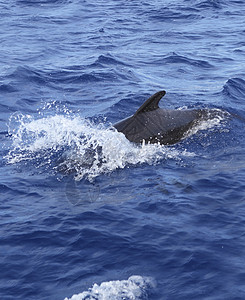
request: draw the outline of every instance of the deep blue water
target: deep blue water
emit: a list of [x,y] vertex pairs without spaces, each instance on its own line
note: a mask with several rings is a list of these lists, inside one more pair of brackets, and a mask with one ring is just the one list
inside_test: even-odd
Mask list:
[[[0,2],[0,137],[1,141],[0,186],[0,299],[71,299],[109,299],[113,300],[132,299],[245,299],[245,157],[244,123],[245,119],[245,2],[237,0],[159,1],[14,0]],[[196,107],[216,109],[227,112],[223,117],[205,122],[193,130],[186,139],[173,146],[146,145],[142,147],[133,145],[122,135],[112,130],[110,125],[135,112],[147,97],[163,88],[168,92],[161,102],[162,107],[173,108]],[[92,161],[85,149],[100,145],[103,162]]]

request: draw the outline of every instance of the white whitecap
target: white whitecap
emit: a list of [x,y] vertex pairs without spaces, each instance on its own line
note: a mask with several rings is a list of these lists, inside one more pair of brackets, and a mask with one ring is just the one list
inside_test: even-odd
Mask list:
[[99,285],[95,283],[90,289],[79,294],[75,294],[70,298],[65,298],[65,300],[83,300],[87,299],[106,300],[145,300],[149,299],[150,294],[155,287],[155,281],[150,277],[144,277],[135,275],[130,277],[126,280],[119,280],[113,281],[103,282]]

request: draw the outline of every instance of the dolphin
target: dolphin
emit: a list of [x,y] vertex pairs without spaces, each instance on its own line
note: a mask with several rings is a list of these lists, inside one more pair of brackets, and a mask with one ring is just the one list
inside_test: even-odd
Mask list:
[[159,100],[167,93],[163,90],[156,93],[146,100],[135,113],[131,116],[113,125],[118,131],[123,133],[129,141],[136,143],[149,143],[151,144],[158,143],[162,145],[170,145],[178,142],[185,137],[186,132],[196,124],[197,124],[200,119],[206,119],[208,115],[207,109],[188,109],[184,110],[172,109],[165,109],[159,108]]

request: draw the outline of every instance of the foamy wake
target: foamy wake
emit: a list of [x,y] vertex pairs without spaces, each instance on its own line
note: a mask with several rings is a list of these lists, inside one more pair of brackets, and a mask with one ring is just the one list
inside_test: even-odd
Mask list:
[[[65,113],[45,116],[41,114],[38,119],[30,115],[25,115],[18,113],[11,116],[9,124],[9,134],[12,140],[12,146],[6,158],[8,163],[12,164],[23,162],[27,164],[29,161],[35,168],[40,168],[44,167],[63,174],[72,173],[77,180],[84,178],[91,180],[101,174],[109,173],[117,169],[144,163],[151,164],[155,164],[164,159],[174,159],[179,160],[184,156],[190,156],[195,155],[185,150],[181,152],[173,147],[165,147],[157,144],[141,145],[136,145],[128,141],[123,134],[118,132],[111,126],[106,125],[102,123],[98,125],[93,124],[87,120],[67,112]],[[197,126],[189,135],[194,133],[198,130],[206,129],[219,124],[222,120],[218,117],[212,121],[208,120]]]
[[155,286],[154,280],[152,278],[148,277],[135,276],[131,276],[126,280],[104,282],[100,284],[102,285],[94,284],[92,288],[87,291],[81,293],[76,295],[74,295],[70,298],[65,298],[65,300],[83,300],[87,299],[106,300],[144,300],[148,299],[149,294]]

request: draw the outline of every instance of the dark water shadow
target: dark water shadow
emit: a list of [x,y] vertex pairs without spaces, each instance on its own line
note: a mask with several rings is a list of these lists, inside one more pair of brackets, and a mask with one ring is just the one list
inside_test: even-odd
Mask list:
[[95,209],[107,205],[112,205],[122,203],[131,200],[137,196],[137,192],[133,191],[130,187],[130,181],[127,176],[127,172],[123,172],[125,170],[113,172],[109,175],[101,176],[95,179],[91,182],[86,179],[80,181],[76,181],[73,176],[70,176],[65,179],[65,196],[69,204],[77,209],[86,210]]

